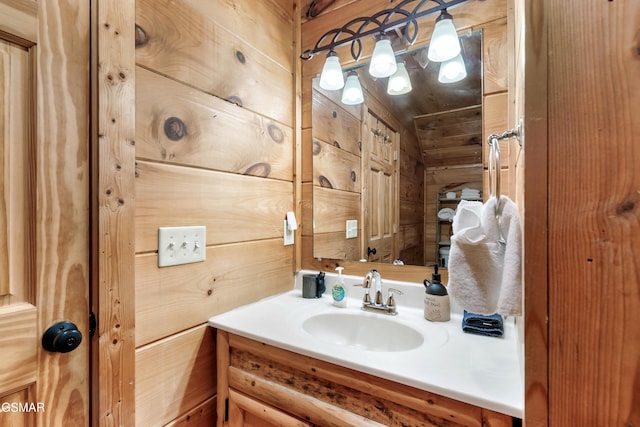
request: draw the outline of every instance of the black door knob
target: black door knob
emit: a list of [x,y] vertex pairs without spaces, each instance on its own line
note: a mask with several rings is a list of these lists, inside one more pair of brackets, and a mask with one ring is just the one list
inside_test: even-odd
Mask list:
[[80,344],[82,340],[82,335],[75,324],[67,321],[63,321],[50,326],[43,335],[42,340],[42,345],[45,350],[53,352],[67,353],[77,348]]
[[371,254],[375,255],[376,253],[376,248],[373,248],[369,247],[368,246],[367,251],[368,256],[373,255]]

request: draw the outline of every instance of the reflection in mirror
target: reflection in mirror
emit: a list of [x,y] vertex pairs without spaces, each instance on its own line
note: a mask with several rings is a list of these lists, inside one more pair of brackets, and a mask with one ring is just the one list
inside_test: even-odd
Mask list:
[[[312,125],[313,141],[313,257],[345,260],[426,265],[438,262],[441,266],[451,232],[450,221],[439,218],[438,211],[447,208],[455,209],[463,188],[482,189],[482,85],[481,45],[482,32],[478,30],[461,36],[462,50],[467,76],[463,80],[453,83],[438,82],[441,65],[427,60],[427,46],[396,56],[409,76],[412,89],[408,93],[397,85],[398,95],[387,95],[389,78],[375,79],[368,74],[368,64],[359,64],[346,72],[357,73],[364,95],[364,103],[348,106],[341,102],[342,90],[321,90],[316,77],[313,83]],[[396,52],[402,49],[396,37],[392,42]],[[456,192],[454,199],[446,199],[443,194]]]

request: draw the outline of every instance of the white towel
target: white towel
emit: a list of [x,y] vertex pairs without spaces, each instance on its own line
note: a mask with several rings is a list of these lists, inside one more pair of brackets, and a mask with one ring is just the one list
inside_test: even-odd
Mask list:
[[[480,202],[461,201],[453,220],[453,233],[448,264],[449,275],[448,288],[449,292],[462,308],[474,313],[487,315],[498,313],[507,316],[522,314],[522,235],[518,207],[507,197],[503,195],[500,199],[501,210],[500,229],[495,215],[496,199],[491,197],[483,206]],[[504,244],[499,242],[501,229],[505,240]]]

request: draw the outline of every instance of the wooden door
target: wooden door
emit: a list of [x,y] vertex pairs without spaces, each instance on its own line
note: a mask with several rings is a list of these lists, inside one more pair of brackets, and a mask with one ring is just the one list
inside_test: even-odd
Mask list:
[[365,223],[365,240],[364,255],[368,255],[368,261],[389,263],[397,258],[397,219],[399,215],[397,158],[398,134],[369,110],[365,115],[364,121],[363,174],[363,203]]
[[[89,250],[88,145],[89,2],[48,0],[0,0],[0,168],[0,313],[0,426],[31,426],[88,425],[89,392],[88,369],[89,346],[88,317]],[[44,351],[41,345],[42,334],[52,324],[64,320],[73,322],[84,338],[74,351],[62,353]]]

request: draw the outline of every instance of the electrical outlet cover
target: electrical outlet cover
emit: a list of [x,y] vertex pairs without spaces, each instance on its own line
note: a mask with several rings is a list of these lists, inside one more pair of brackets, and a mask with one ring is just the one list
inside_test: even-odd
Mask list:
[[358,236],[358,221],[356,220],[346,220],[346,239],[355,238]]
[[284,238],[284,244],[285,246],[294,244],[294,239],[295,231],[293,230],[289,230],[289,228],[287,224],[287,220],[284,220],[284,230],[283,234]]

